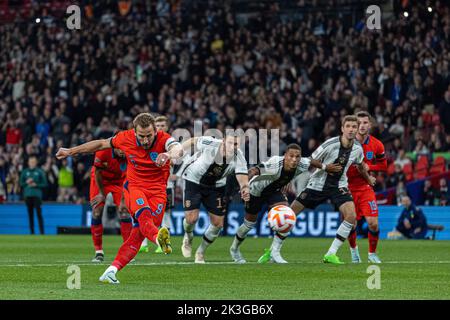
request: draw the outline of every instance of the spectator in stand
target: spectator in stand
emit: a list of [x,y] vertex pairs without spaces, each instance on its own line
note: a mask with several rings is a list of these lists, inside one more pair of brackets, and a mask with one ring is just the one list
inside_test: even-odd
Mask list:
[[[386,34],[369,32],[362,24],[358,30],[339,17],[340,11],[327,15],[327,22],[320,34],[313,32],[317,10],[312,6],[298,19],[283,24],[280,13],[287,13],[283,1],[275,0],[275,4],[263,2],[255,17],[242,24],[237,23],[240,7],[233,7],[226,1],[183,1],[177,6],[166,0],[133,3],[130,14],[119,18],[114,1],[91,1],[95,16],[83,22],[83,28],[75,35],[58,23],[49,28],[45,24],[24,24],[19,20],[0,23],[0,146],[8,145],[8,154],[34,155],[29,145],[36,133],[40,145],[41,163],[46,163],[46,155],[53,155],[60,145],[80,144],[99,136],[106,137],[119,128],[124,129],[137,113],[147,111],[161,113],[170,117],[171,129],[184,128],[192,131],[194,119],[202,119],[205,128],[251,128],[257,130],[266,126],[291,131],[282,135],[281,147],[294,139],[302,143],[306,155],[327,138],[339,133],[339,117],[363,109],[374,113],[377,122],[373,134],[383,142],[392,159],[396,159],[398,146],[391,147],[397,137],[408,153],[416,148],[415,132],[425,138],[419,152],[450,151],[450,138],[438,137],[430,139],[438,114],[447,134],[450,135],[449,96],[449,44],[450,16],[449,3],[438,1],[432,13],[428,13],[425,1],[410,2],[411,16],[404,20],[396,16],[386,22]],[[22,159],[6,162],[18,172],[26,162]],[[88,173],[91,164],[84,159],[74,159],[73,169],[80,163]],[[41,2],[35,0],[33,7],[37,13],[43,10]],[[54,8],[49,8],[46,19],[51,22]],[[62,163],[47,165],[47,170],[54,165],[61,169]],[[49,200],[57,200],[49,191]],[[270,10],[279,3],[280,10]]]
[[394,163],[395,165],[399,165],[401,167],[402,171],[403,169],[406,164],[411,164],[411,160],[407,157],[406,156],[405,150],[402,148],[400,149],[399,149],[397,158]]
[[446,134],[450,134],[450,87],[445,93],[444,98],[440,104],[439,109],[440,120],[444,126]]
[[431,206],[435,205],[436,193],[436,191],[432,185],[431,181],[429,180],[425,180],[423,192],[424,203],[422,204],[426,206]]
[[69,163],[67,159],[62,160],[62,165],[59,171],[58,178],[58,184],[59,188],[58,191],[58,195],[57,202],[69,202],[73,195],[74,177],[73,170]]
[[406,177],[403,171],[403,168],[398,164],[396,164],[394,173],[390,176],[388,178],[387,183],[387,187],[391,187],[396,186],[400,183],[398,182],[406,182]]
[[421,209],[416,207],[412,204],[411,199],[407,196],[402,196],[401,202],[404,208],[399,218],[397,223],[396,230],[400,232],[404,236],[409,239],[424,239],[426,235],[428,230],[426,217]]
[[439,182],[439,188],[436,194],[437,201],[436,205],[445,206],[446,206],[450,205],[450,189],[448,188],[448,184],[446,179],[445,178],[441,178]]

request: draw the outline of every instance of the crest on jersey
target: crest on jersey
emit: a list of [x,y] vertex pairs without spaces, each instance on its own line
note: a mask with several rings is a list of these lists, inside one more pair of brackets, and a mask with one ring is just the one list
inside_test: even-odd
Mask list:
[[372,160],[374,156],[374,155],[373,151],[368,151],[366,154],[366,159],[368,160]]
[[126,171],[127,166],[126,163],[121,163],[120,165],[120,169],[122,172]]
[[137,204],[142,206],[143,204],[144,206],[144,202],[143,198],[138,198],[136,201]]
[[156,161],[157,157],[158,157],[158,153],[156,152],[150,152],[150,157],[152,161]]

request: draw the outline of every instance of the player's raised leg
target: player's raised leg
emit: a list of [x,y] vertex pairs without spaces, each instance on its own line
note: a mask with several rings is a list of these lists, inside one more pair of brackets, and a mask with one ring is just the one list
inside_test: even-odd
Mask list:
[[207,248],[216,240],[220,233],[223,227],[224,220],[224,216],[219,216],[213,213],[209,213],[210,220],[210,224],[205,232],[203,236],[202,241],[195,254],[195,263],[199,263],[201,264],[205,263],[205,253]]
[[355,207],[353,201],[348,201],[339,206],[339,210],[343,216],[344,219],[338,228],[335,239],[333,241],[328,251],[325,255],[323,259],[324,263],[341,264],[342,263],[336,254],[339,249],[348,237],[350,233],[354,226],[356,219]]

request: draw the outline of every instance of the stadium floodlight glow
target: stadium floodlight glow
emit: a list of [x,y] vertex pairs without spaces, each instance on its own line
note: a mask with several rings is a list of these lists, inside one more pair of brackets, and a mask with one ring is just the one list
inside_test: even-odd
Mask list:
[[405,18],[406,16],[406,19],[409,15],[409,14],[406,10],[403,14]]
[[430,14],[433,10],[432,7],[429,6],[428,8],[428,12],[430,12]]

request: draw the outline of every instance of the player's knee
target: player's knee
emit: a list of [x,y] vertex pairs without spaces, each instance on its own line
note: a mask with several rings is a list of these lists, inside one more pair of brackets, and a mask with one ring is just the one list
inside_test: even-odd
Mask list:
[[195,224],[198,220],[198,215],[192,214],[187,214],[185,217],[187,223],[190,224]]
[[214,227],[222,229],[223,227],[223,221],[211,221],[211,223]]
[[102,215],[103,207],[99,208],[97,208],[93,210],[92,214],[93,218],[98,219],[102,217]]
[[369,222],[368,224],[368,228],[372,231],[378,231],[378,222]]

